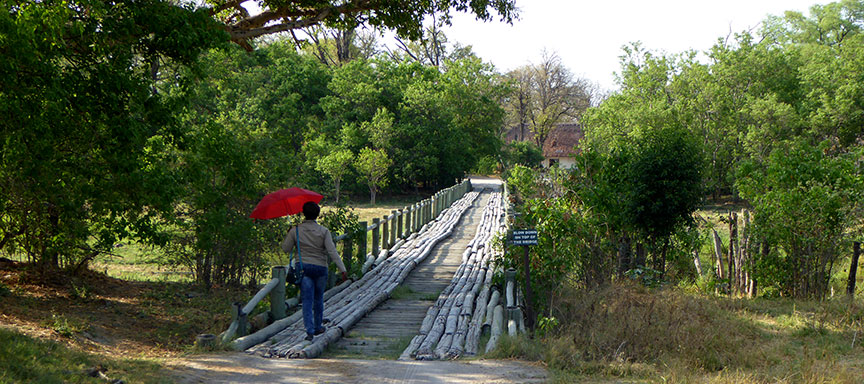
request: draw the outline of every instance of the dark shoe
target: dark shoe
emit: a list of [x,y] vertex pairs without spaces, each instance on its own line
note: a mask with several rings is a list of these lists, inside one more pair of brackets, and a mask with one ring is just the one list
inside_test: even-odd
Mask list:
[[329,322],[332,321],[328,318],[323,318],[322,323],[323,324],[331,323]]
[[320,328],[314,332],[314,335],[318,335],[322,334],[326,331],[326,327],[322,327]]
[[305,338],[306,341],[310,341],[311,342],[314,338],[315,337],[311,334],[307,334],[307,336]]

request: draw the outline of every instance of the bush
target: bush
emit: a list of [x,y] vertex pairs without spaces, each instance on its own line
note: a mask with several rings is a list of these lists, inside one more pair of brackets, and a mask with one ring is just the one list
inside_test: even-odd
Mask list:
[[516,141],[508,144],[505,149],[505,155],[507,160],[508,166],[514,166],[519,165],[530,168],[539,168],[544,158],[541,149],[532,142],[524,141]]

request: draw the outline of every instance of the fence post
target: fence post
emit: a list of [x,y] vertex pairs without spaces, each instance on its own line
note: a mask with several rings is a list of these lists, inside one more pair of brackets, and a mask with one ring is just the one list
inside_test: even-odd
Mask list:
[[280,280],[270,293],[270,313],[273,321],[281,319],[286,317],[286,310],[287,310],[285,302],[286,290],[286,281],[287,271],[285,266],[276,266],[272,268],[272,277]]
[[343,250],[342,255],[343,263],[346,269],[346,270],[350,271],[353,263],[352,258],[353,245],[352,236],[347,236],[343,241]]
[[857,241],[853,243],[853,254],[850,266],[848,278],[847,294],[850,298],[854,297],[856,282],[856,277],[858,266],[861,249],[861,243]]
[[397,218],[397,226],[396,239],[400,239],[404,238],[403,221],[404,213],[404,209],[399,209],[399,214]]
[[246,336],[247,327],[248,319],[247,314],[243,313],[242,309],[244,304],[240,302],[234,302],[232,309],[232,317],[237,320],[238,326],[235,335],[238,337]]
[[516,270],[512,268],[505,270],[505,296],[508,330],[509,336],[515,336],[519,319],[519,312],[516,300],[516,289],[515,284]]
[[390,242],[391,248],[397,241],[397,236],[396,236],[398,228],[398,224],[397,213],[399,211],[393,210],[391,212],[391,216],[393,216],[392,223],[391,221],[390,235],[389,233],[390,238]]
[[361,229],[357,235],[359,236],[358,240],[358,244],[357,259],[360,264],[365,263],[366,259],[368,242],[367,230],[368,226],[368,222],[364,221],[360,221]]
[[[385,215],[382,221],[381,239],[382,249],[389,249],[391,245],[389,238],[389,221]],[[375,257],[379,256],[376,253]]]
[[410,225],[412,213],[410,209],[410,206],[407,206],[403,208],[404,221],[403,222],[403,238],[406,238],[410,236],[411,232]]
[[380,218],[373,218],[373,225],[374,227],[372,231],[372,252],[373,258],[377,257],[380,251]]

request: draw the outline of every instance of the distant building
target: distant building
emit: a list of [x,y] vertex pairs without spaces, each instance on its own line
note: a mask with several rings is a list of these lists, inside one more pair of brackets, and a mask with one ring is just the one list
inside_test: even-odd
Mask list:
[[[579,142],[584,136],[581,126],[577,123],[562,123],[553,128],[546,139],[542,148],[544,160],[541,165],[547,168],[556,164],[562,168],[572,168],[575,164],[573,156],[581,152],[578,146]],[[505,138],[505,142],[509,143],[515,141],[529,141],[534,142],[534,134],[526,127],[524,135],[518,127],[514,127],[509,130]]]

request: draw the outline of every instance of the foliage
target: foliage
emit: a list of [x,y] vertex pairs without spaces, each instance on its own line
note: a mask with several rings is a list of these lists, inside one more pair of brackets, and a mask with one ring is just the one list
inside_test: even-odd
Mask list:
[[[808,17],[796,12],[767,19],[759,33],[742,32],[720,41],[705,54],[711,59],[707,63],[696,59],[696,52],[657,55],[636,43],[624,48],[618,80],[621,89],[595,108],[589,109],[582,120],[585,137],[573,188],[586,206],[590,207],[608,223],[611,235],[621,243],[619,250],[620,273],[644,262],[646,252],[654,257],[653,269],[664,272],[667,259],[673,262],[680,278],[689,278],[687,248],[699,244],[689,216],[700,199],[700,191],[711,191],[715,199],[725,193],[744,196],[754,209],[755,223],[747,253],[754,256],[761,287],[791,295],[824,295],[835,259],[862,221],[862,211],[855,197],[861,195],[854,181],[861,175],[849,161],[860,156],[861,119],[864,114],[864,94],[860,85],[864,73],[861,1],[847,1],[814,6]],[[789,151],[803,155],[780,159]],[[629,250],[636,243],[635,257]]]
[[[538,233],[538,245],[529,247],[529,255],[533,289],[535,293],[534,304],[539,315],[548,314],[554,293],[562,285],[572,283],[588,288],[604,284],[608,282],[614,267],[613,260],[607,256],[614,252],[614,245],[604,235],[599,218],[590,211],[576,204],[571,199],[565,198],[540,199],[536,198],[528,200],[519,207],[520,214],[513,228],[535,228]],[[504,268],[516,268],[520,279],[524,276],[523,251],[521,247],[508,247],[501,262]]]
[[392,165],[392,161],[388,157],[385,151],[381,149],[374,150],[370,148],[363,148],[359,153],[355,163],[355,166],[369,187],[371,195],[371,204],[375,205],[375,197],[380,187],[386,185],[387,181],[386,176],[388,168]]
[[510,191],[518,196],[520,200],[524,201],[533,197],[537,194],[538,190],[537,182],[535,178],[537,172],[522,165],[517,165],[508,171],[507,183],[510,188]]
[[359,224],[359,217],[355,211],[348,207],[340,206],[322,213],[318,220],[321,225],[329,229],[334,236],[346,233],[353,233],[362,229]]
[[508,144],[504,149],[506,162],[508,166],[519,165],[530,168],[539,168],[544,159],[542,151],[537,145],[529,141],[515,141]]
[[485,156],[487,157],[480,158],[471,173],[475,173],[483,175],[490,175],[498,172],[499,166],[499,160],[491,156]]
[[134,378],[139,383],[165,383],[164,372],[158,364],[142,360],[115,359],[114,357],[108,357],[85,353],[77,349],[69,348],[57,342],[40,340],[0,327],[0,378],[1,383],[52,383],[65,382],[88,383],[105,383],[104,379],[97,377],[89,377],[85,373],[93,367],[101,366],[107,370],[106,375],[117,380]]
[[490,66],[473,57],[469,57],[456,62],[449,62],[444,71],[416,63],[397,62],[380,58],[369,62],[357,60],[336,69],[329,87],[333,94],[323,99],[321,105],[327,116],[315,134],[325,142],[338,143],[357,154],[365,147],[384,149],[395,166],[388,171],[391,189],[411,189],[449,185],[475,167],[478,160],[487,156],[498,157],[500,153],[500,141],[497,136],[503,117],[503,112],[498,103],[506,87],[499,83]]
[[864,153],[860,150],[843,156],[835,157],[826,156],[828,142],[816,147],[803,143],[795,143],[787,149],[774,151],[764,164],[749,163],[742,167],[738,183],[743,196],[754,205],[754,225],[761,240],[778,246],[782,254],[776,252],[760,260],[758,267],[759,276],[766,286],[775,285],[786,293],[797,297],[824,296],[828,291],[828,284],[834,264],[843,253],[845,230],[855,223],[854,211],[864,191],[864,185],[855,168]]
[[398,35],[412,39],[421,38],[424,18],[428,15],[436,15],[449,26],[453,11],[470,12],[479,20],[491,21],[493,12],[498,14],[503,22],[511,22],[516,12],[515,3],[511,0],[446,0],[405,3],[397,1],[371,2],[361,1],[305,0],[262,1],[260,5],[265,12],[250,15],[239,3],[221,0],[208,0],[216,17],[227,24],[226,29],[230,32],[232,40],[251,49],[247,40],[264,35],[278,33],[321,24],[343,30],[352,30],[364,24],[377,28],[394,30]]
[[116,241],[131,238],[158,243],[165,241],[157,227],[157,217],[171,210],[176,189],[166,164],[172,158],[165,148],[184,139],[175,115],[182,100],[162,90],[184,86],[192,75],[175,75],[170,83],[159,81],[177,68],[192,66],[201,51],[221,44],[227,37],[206,12],[160,0],[106,2],[85,0],[69,2],[3,2],[7,11],[0,14],[0,48],[3,53],[0,75],[3,90],[0,95],[0,141],[2,145],[0,208],[0,248],[12,252],[22,252],[46,268],[68,267],[78,271],[97,255],[110,251]]
[[343,150],[337,150],[319,159],[316,165],[317,170],[331,177],[335,185],[335,200],[338,205],[340,192],[340,183],[342,178],[350,169],[349,167],[353,160],[353,155],[351,151],[342,149]]

